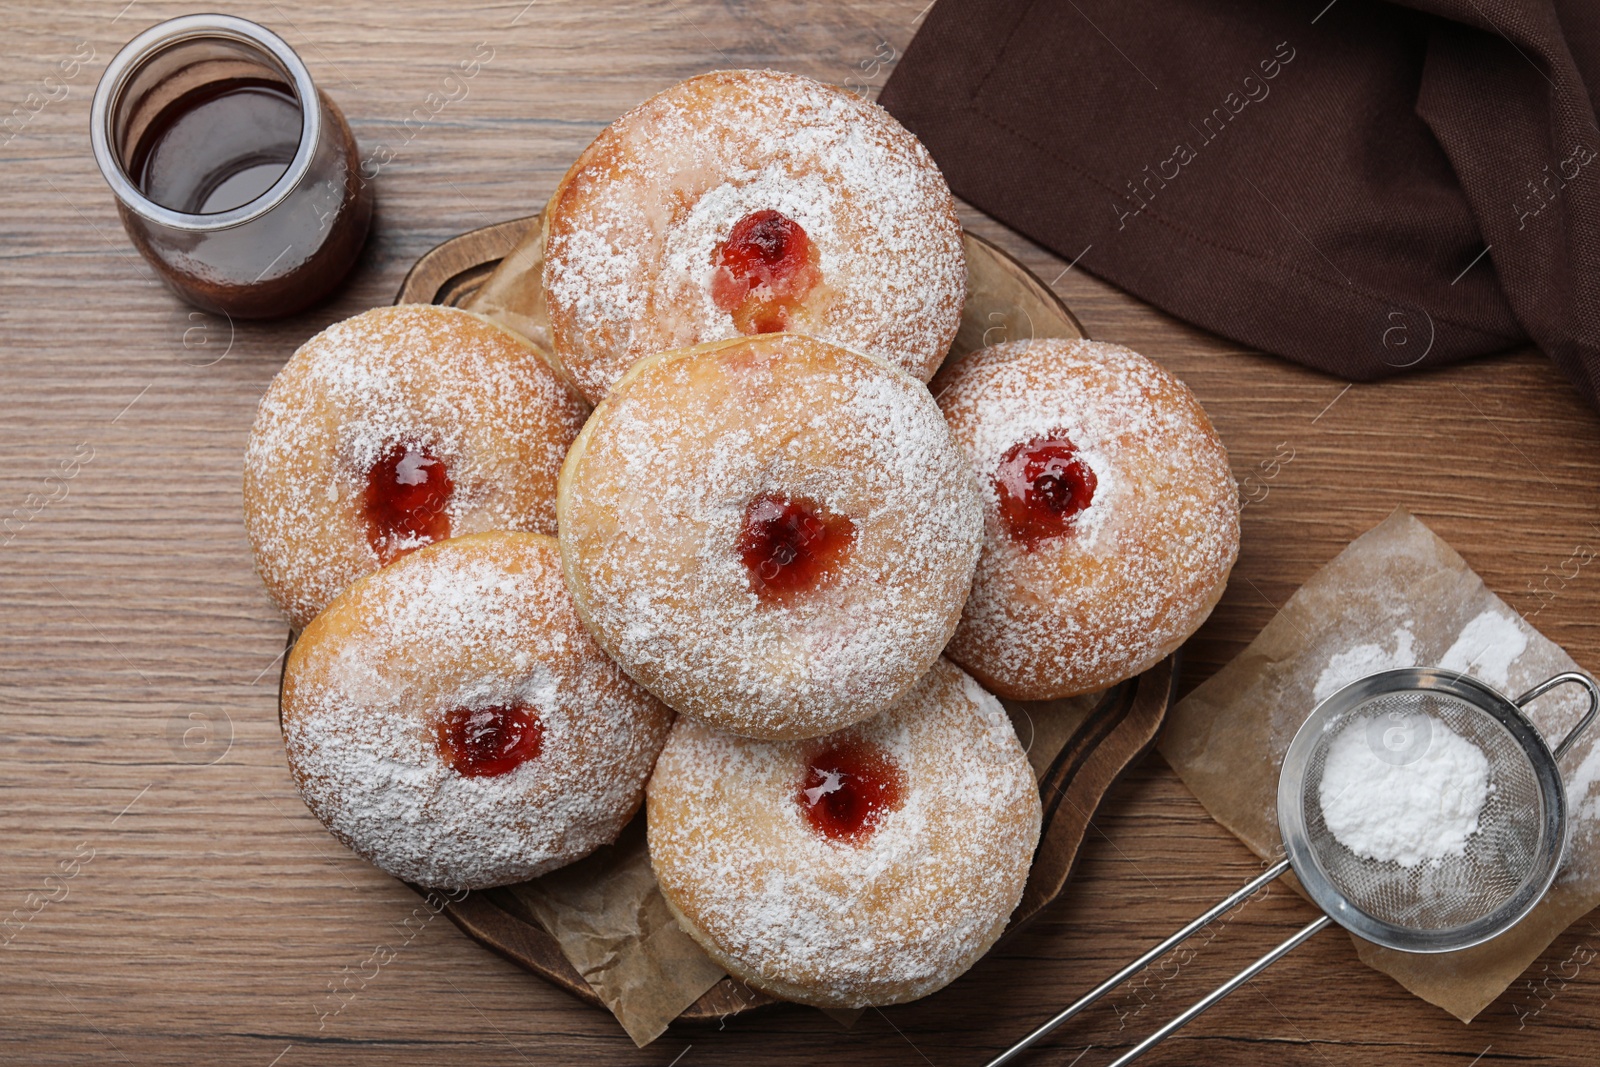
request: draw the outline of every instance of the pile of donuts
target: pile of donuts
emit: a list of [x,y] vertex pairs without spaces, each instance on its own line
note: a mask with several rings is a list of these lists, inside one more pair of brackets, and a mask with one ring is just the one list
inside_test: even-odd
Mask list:
[[727,70],[693,78],[652,98],[605,129],[562,179],[543,215],[549,350],[468,311],[416,304],[377,309],[333,325],[298,349],[262,399],[244,459],[246,527],[265,586],[300,632],[285,669],[281,708],[288,765],[309,808],[340,841],[384,870],[420,885],[471,889],[528,880],[611,843],[642,804],[659,888],[684,929],[737,979],[784,998],[825,1007],[879,1006],[926,995],[965,971],[1001,934],[1022,893],[1041,826],[1037,781],[998,697],[1045,701],[1098,690],[1146,670],[1180,646],[1216,604],[1238,550],[1238,502],[1225,451],[1195,397],[1166,371],[1123,346],[1057,339],[998,344],[941,367],[957,333],[967,282],[961,230],[945,180],[917,140],[877,106],[797,75]]

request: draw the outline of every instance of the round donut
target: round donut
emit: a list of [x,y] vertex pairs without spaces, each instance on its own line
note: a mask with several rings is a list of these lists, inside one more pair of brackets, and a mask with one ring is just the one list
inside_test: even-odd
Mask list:
[[703,74],[664,91],[618,119],[587,148],[560,182],[545,212],[544,287],[554,351],[573,384],[596,403],[634,361],[661,351],[758,332],[788,331],[817,336],[874,355],[927,382],[957,335],[967,276],[961,230],[947,184],[921,143],[882,108],[843,90],[792,74],[737,70]]
[[554,534],[555,477],[588,411],[528,342],[476,314],[436,305],[404,305],[374,309],[329,327],[304,344],[275,377],[261,402],[245,453],[244,486],[245,523],[259,572],[274,600],[298,627],[303,626],[351,582],[416,547],[454,535],[504,528]]
[[282,689],[282,725],[289,766],[307,806],[343,844],[397,878],[428,886],[471,889],[523,881],[582,857],[615,837],[640,806],[645,781],[670,729],[673,713],[628,679],[590,639],[573,610],[561,578],[558,546],[548,535],[495,532],[456,538],[417,551],[351,586],[304,630],[289,657]]
[[1054,699],[1104,689],[1151,667],[1176,649],[1205,620],[1220,597],[1239,548],[1239,502],[1226,451],[1195,396],[1170,373],[1126,347],[1080,340],[1041,339],[1001,344],[968,355],[942,372],[932,389],[979,482],[985,514],[985,541],[969,601],[947,654],[1000,696],[1026,700]]
[[905,1002],[940,989],[969,968],[999,937],[1022,894],[1040,832],[1041,804],[1035,777],[1000,702],[950,662],[941,659],[902,701],[866,722],[826,737],[803,741],[768,742],[736,737],[688,718],[679,718],[648,785],[648,851],[664,897],[683,928],[734,977],[776,996],[822,1007],[849,1008]]
[[574,601],[596,639],[634,678],[675,709],[739,734],[769,738],[814,737],[868,717],[909,689],[937,658],[958,621],[982,538],[981,508],[972,475],[924,385],[871,357],[800,335],[771,334],[711,343],[646,359],[629,370],[586,424],[562,468],[557,505],[563,562]]

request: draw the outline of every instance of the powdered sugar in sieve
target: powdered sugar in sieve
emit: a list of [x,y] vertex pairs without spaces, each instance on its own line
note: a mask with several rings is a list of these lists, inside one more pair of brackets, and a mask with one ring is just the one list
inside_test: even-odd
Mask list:
[[[1560,867],[1567,839],[1565,792],[1557,763],[1600,711],[1600,687],[1584,673],[1556,674],[1514,700],[1457,670],[1407,667],[1377,672],[1345,685],[1318,704],[1292,740],[1279,773],[1278,818],[1286,858],[1138,959],[988,1064],[999,1067],[1288,870],[1324,913],[1115,1060],[1111,1067],[1128,1064],[1317,932],[1335,922],[1368,941],[1402,951],[1424,953],[1454,951],[1482,943],[1510,929],[1542,899]],[[1580,685],[1590,698],[1584,717],[1552,749],[1522,712],[1522,708],[1559,685]]]

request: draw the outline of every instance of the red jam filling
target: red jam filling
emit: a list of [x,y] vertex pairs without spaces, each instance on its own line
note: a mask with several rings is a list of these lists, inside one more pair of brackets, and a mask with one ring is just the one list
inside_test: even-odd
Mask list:
[[493,777],[506,774],[539,755],[542,749],[544,726],[533,709],[522,706],[499,705],[475,709],[457,708],[445,714],[435,727],[438,751],[448,766],[465,777]]
[[757,497],[749,503],[736,548],[749,573],[751,590],[764,600],[782,602],[823,584],[835,575],[855,542],[855,528],[850,519],[836,515],[810,500],[768,494]]
[[382,563],[386,564],[414,549],[450,537],[450,522],[446,510],[454,488],[444,463],[423,446],[402,444],[394,447],[371,468],[364,502],[369,542]]
[[1011,535],[1030,549],[1042,541],[1069,532],[1079,515],[1092,501],[1098,483],[1095,474],[1063,431],[1054,429],[1048,434],[1012,446],[1003,456],[993,479],[998,496],[1001,521]]
[[801,225],[775,210],[759,210],[741,218],[715,252],[711,291],[715,306],[731,315],[739,331],[745,335],[786,331],[794,312],[819,281],[818,254]]
[[858,845],[864,842],[882,822],[888,813],[901,806],[905,785],[904,776],[892,760],[874,746],[858,742],[834,742],[810,759],[796,799],[813,832],[826,839]]

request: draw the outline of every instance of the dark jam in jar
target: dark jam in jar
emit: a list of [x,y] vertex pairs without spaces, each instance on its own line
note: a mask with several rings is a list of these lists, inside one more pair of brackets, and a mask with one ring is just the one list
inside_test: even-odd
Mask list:
[[188,214],[216,214],[244,206],[266,193],[288,168],[295,155],[302,131],[303,115],[294,95],[285,85],[264,78],[231,78],[198,87],[159,112],[135,147],[129,172],[141,192],[162,206]]
[[[273,317],[295,313],[331,294],[352,267],[366,239],[372,214],[372,190],[361,174],[356,140],[336,105],[319,92],[321,135],[307,172],[285,198],[244,223],[227,228],[174,230],[150,222],[119,203],[125,225],[137,247],[173,289],[196,306],[238,318]],[[268,193],[291,166],[300,148],[305,115],[289,85],[263,77],[245,76],[208,81],[180,94],[131,131],[126,173],[142,194],[159,206],[199,219],[248,207]]]
[[857,741],[834,741],[811,757],[795,798],[811,830],[824,839],[858,845],[870,837],[888,814],[901,806],[905,787],[904,775],[889,756],[871,744]]

